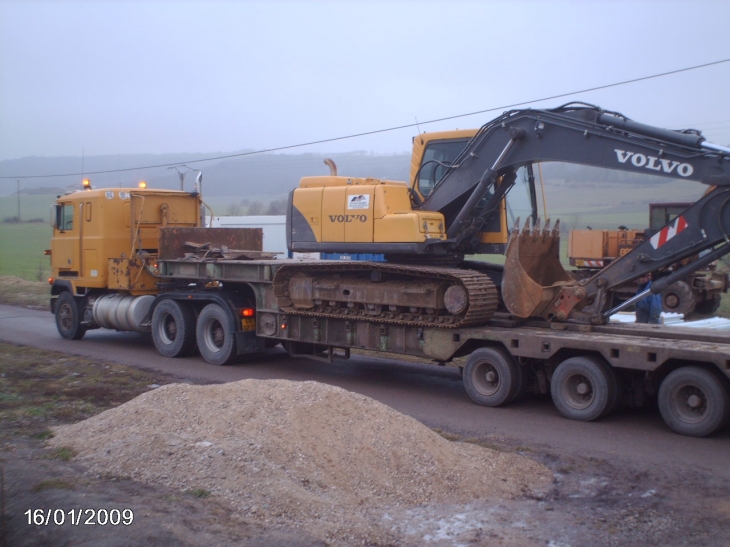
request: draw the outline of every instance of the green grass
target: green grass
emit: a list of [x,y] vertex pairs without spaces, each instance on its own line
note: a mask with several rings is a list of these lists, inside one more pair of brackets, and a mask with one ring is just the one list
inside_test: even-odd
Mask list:
[[[56,194],[30,195],[20,193],[20,221],[27,221],[41,218],[47,227],[50,217],[50,206],[56,201]],[[18,215],[18,204],[17,195],[13,195],[0,198],[0,223],[8,218],[16,218]]]
[[45,280],[50,274],[50,258],[44,255],[45,249],[49,249],[52,235],[52,230],[48,223],[22,223],[16,224],[0,223],[0,276],[15,276],[26,280],[39,281]]
[[63,461],[69,461],[75,456],[75,452],[72,448],[68,447],[59,447],[59,448],[52,450],[49,455],[48,454],[49,459],[57,459]]

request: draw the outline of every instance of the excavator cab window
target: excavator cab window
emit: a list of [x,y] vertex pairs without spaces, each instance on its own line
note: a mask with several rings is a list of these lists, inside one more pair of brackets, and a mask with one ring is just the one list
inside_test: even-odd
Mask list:
[[682,203],[680,204],[670,204],[666,205],[660,204],[650,204],[650,225],[649,229],[653,233],[657,231],[673,220],[692,204],[686,203]]
[[537,210],[536,195],[534,185],[534,178],[530,177],[526,167],[522,167],[517,170],[514,185],[506,196],[507,224],[508,229],[511,229],[517,218],[521,218],[521,224],[524,224],[528,217],[533,217],[533,222],[537,215]]
[[424,198],[428,196],[449,167],[464,148],[470,139],[454,139],[456,140],[438,141],[434,141],[428,144],[424,152],[421,166],[418,177],[418,190]]

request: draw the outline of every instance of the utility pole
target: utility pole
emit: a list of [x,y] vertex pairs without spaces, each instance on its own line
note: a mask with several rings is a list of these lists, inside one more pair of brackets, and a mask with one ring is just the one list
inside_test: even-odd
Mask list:
[[185,176],[187,173],[187,171],[181,171],[180,168],[184,168],[188,170],[195,171],[195,170],[183,164],[178,167],[176,166],[168,167],[168,169],[174,169],[177,171],[180,181],[180,190],[183,191],[184,189],[184,182]]
[[20,223],[21,221],[21,215],[20,196],[20,183],[21,183],[20,179],[16,179],[17,183],[17,222]]

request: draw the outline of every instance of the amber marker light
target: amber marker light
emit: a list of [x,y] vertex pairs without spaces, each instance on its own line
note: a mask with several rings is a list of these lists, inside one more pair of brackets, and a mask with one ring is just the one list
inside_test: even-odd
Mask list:
[[143,189],[147,187],[147,183],[144,181],[140,181],[138,185],[139,187]]
[[83,187],[86,190],[90,190],[92,189],[91,184],[89,179],[85,179],[82,181]]

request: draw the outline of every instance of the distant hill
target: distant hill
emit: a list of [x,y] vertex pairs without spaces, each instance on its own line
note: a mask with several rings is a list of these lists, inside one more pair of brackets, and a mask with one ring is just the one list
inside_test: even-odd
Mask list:
[[[334,154],[261,154],[193,163],[216,154],[188,154],[96,156],[83,158],[84,170],[94,187],[136,186],[143,179],[153,188],[180,189],[179,174],[173,169],[153,166],[172,164],[179,166],[185,163],[203,171],[203,194],[209,198],[234,196],[239,199],[258,199],[283,196],[296,187],[302,176],[326,175],[329,171],[323,160],[328,157],[336,161],[340,175],[408,181],[410,168],[410,154],[375,155],[360,151]],[[579,165],[546,163],[541,170],[546,188],[558,189],[560,208],[567,207],[583,193],[588,195],[580,199],[581,204],[597,201],[604,207],[616,206],[629,207],[634,203],[645,203],[649,190],[650,199],[663,201],[695,199],[702,184],[669,181],[663,178],[636,173],[594,168]],[[78,157],[29,157],[20,159],[0,161],[0,176],[37,177],[21,179],[21,193],[58,194],[71,189],[80,189],[82,159]],[[9,196],[18,192],[16,179],[0,179],[0,196]],[[185,190],[192,190],[196,173],[191,171],[186,173]],[[127,169],[120,172],[93,174],[94,172]],[[653,190],[662,187],[661,195]],[[74,175],[58,176],[66,173],[79,173]],[[614,187],[617,191],[606,192]],[[552,200],[551,206],[559,205]]]
[[[330,173],[323,160],[329,156],[335,161],[341,174],[359,177],[372,177],[395,180],[407,180],[410,167],[409,154],[373,155],[363,152],[334,154],[263,154],[197,163],[191,162],[215,154],[188,154],[101,156],[85,157],[83,171],[95,187],[135,186],[144,179],[150,187],[173,189],[180,189],[180,180],[177,170],[161,167],[143,167],[168,164],[181,165],[187,163],[193,168],[203,170],[203,190],[207,196],[249,195],[263,196],[285,194],[295,187],[302,176],[321,175]],[[21,191],[53,186],[57,189],[81,188],[81,157],[29,157],[16,160],[0,161],[0,176],[54,175],[72,173],[77,175],[30,178],[21,178]],[[18,191],[15,179],[1,179],[0,184],[0,195],[9,195]],[[192,191],[196,173],[191,171],[185,176],[185,189]],[[131,169],[123,172],[92,174],[98,171],[120,170]]]

